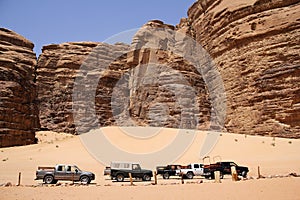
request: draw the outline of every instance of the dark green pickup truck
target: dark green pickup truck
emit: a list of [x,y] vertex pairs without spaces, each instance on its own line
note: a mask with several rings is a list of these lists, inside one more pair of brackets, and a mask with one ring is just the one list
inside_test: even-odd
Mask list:
[[138,163],[122,162],[112,162],[110,166],[110,174],[107,169],[106,168],[104,173],[108,175],[109,173],[113,181],[114,179],[119,182],[121,181],[124,181],[125,178],[130,178],[129,173],[131,173],[132,178],[141,179],[144,181],[150,181],[153,176],[153,174],[151,170],[141,169],[140,165]]

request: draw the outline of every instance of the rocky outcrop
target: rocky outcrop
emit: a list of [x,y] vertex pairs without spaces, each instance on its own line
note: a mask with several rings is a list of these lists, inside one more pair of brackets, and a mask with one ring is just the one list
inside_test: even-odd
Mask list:
[[187,35],[182,34],[180,40],[176,39],[176,34],[175,27],[164,23],[158,20],[152,20],[143,26],[134,37],[131,47],[131,51],[128,55],[127,61],[131,68],[129,79],[130,100],[128,109],[131,115],[130,117],[135,120],[135,123],[148,126],[177,128],[198,129],[206,129],[210,128],[211,112],[211,104],[205,82],[200,70],[197,70],[194,65],[185,58],[185,55],[191,53],[193,48],[192,44],[188,46],[183,46],[182,40],[188,41]]
[[[40,121],[42,130],[50,130],[60,132],[72,133],[73,134],[77,133],[74,121],[74,111],[76,114],[79,132],[85,131],[99,125],[111,125],[110,121],[112,114],[110,107],[110,100],[111,94],[107,88],[112,88],[113,72],[103,77],[99,80],[101,74],[100,65],[111,60],[110,52],[114,50],[121,50],[129,47],[125,45],[111,45],[93,42],[71,42],[73,43],[54,44],[43,47],[42,53],[38,60],[37,75],[39,110]],[[97,110],[97,115],[100,120],[90,119],[89,115]],[[75,103],[76,109],[74,108],[73,99],[74,93],[79,96]],[[88,105],[89,96],[94,95],[93,103]],[[77,84],[82,84],[75,89],[79,91],[74,91],[74,85],[77,77]],[[100,81],[98,89],[91,88],[98,85],[98,81]],[[81,111],[80,107],[84,108]],[[95,102],[95,97],[97,101]]]
[[[203,78],[188,62],[178,55],[170,54],[165,50],[138,48],[137,45],[145,48],[146,44],[140,44],[141,39],[150,33],[149,26],[158,25],[173,32],[174,27],[157,21],[151,21],[143,27],[135,37],[131,48],[124,44],[111,45],[102,43],[67,43],[45,46],[41,55],[38,60],[37,79],[41,128],[45,130],[51,130],[70,133],[82,133],[98,127],[111,125],[128,126],[155,126],[208,129],[210,116],[210,106]],[[156,42],[160,42],[163,38],[157,38]],[[167,46],[172,44],[170,40]],[[192,91],[190,85],[194,86]]]
[[300,137],[300,24],[300,5],[299,0],[259,0],[255,1],[199,0],[188,10],[188,19],[183,20],[179,27],[189,27],[185,30],[207,49],[212,56],[222,76],[227,95],[227,113],[226,128],[229,132],[290,137]]
[[39,122],[36,98],[37,97],[35,81],[35,76],[36,56],[33,50],[34,44],[23,37],[8,29],[0,28],[0,147],[4,147],[20,145],[33,144],[35,141],[35,132],[39,127]]
[[[157,126],[206,130],[207,129],[221,130],[230,132],[300,138],[300,52],[300,0],[243,0],[239,1],[219,0],[197,0],[188,11],[188,18],[184,18],[177,26],[168,25],[158,20],[151,20],[141,28],[134,37],[131,46],[119,43],[114,45],[92,42],[74,42],[44,46],[35,70],[36,60],[32,50],[33,44],[22,37],[6,29],[1,29],[0,58],[1,81],[0,96],[0,142],[2,146],[27,144],[34,142],[34,132],[39,126],[38,115],[40,119],[41,129],[75,134],[86,132],[93,128],[112,125],[127,126]],[[198,48],[200,43],[206,51]]]
[[[142,27],[135,36],[130,47],[101,44],[92,51],[93,46],[72,43],[46,46],[39,60],[38,78],[40,95],[40,112],[42,128],[73,133],[76,132],[73,121],[79,126],[79,132],[84,132],[93,127],[112,125],[132,126],[131,125],[205,129],[210,128],[237,133],[267,135],[287,137],[300,137],[299,108],[299,30],[299,1],[262,0],[257,1],[199,0],[188,10],[188,18],[183,20],[175,27],[154,19]],[[209,56],[203,55],[203,67],[199,70],[184,56],[176,54],[176,48],[182,46],[182,41],[188,41],[188,37],[193,38],[209,52]],[[83,87],[86,92],[78,95],[86,98],[79,98],[76,104],[78,119],[74,119],[71,110],[71,93],[76,75],[88,85]],[[204,67],[211,62],[205,57],[211,57],[216,65],[211,68]],[[176,33],[186,34],[181,42],[176,40]],[[186,43],[190,50],[184,55],[192,54],[195,45]],[[161,29],[160,35],[153,36],[153,28]],[[84,59],[84,70],[80,72],[78,70]],[[114,52],[120,52],[119,58],[114,57]],[[213,70],[217,67],[218,74]]]

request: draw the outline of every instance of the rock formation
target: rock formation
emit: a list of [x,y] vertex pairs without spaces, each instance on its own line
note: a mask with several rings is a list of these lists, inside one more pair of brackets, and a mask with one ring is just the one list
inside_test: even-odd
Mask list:
[[[183,18],[177,26],[168,25],[158,20],[151,20],[141,28],[134,37],[131,45],[118,43],[114,45],[92,42],[74,42],[44,46],[36,67],[36,58],[32,50],[33,44],[22,37],[6,29],[0,29],[0,83],[0,146],[20,145],[34,142],[34,132],[39,126],[40,118],[41,129],[75,134],[85,132],[93,128],[112,125],[129,126],[135,125],[144,126],[157,126],[206,130],[210,129],[221,130],[236,133],[253,134],[299,138],[300,133],[300,0],[243,0],[239,1],[219,0],[198,0],[188,9],[188,18]],[[198,49],[199,44],[205,49]],[[154,29],[160,33],[156,36]]]
[[[39,110],[40,121],[42,130],[50,130],[60,132],[72,133],[73,134],[77,133],[75,128],[73,112],[76,112],[79,124],[77,128],[84,130],[88,130],[98,125],[110,125],[109,120],[112,114],[110,107],[110,93],[107,85],[111,85],[114,78],[110,75],[102,77],[103,80],[99,80],[100,75],[100,65],[111,60],[110,52],[117,50],[121,50],[129,47],[125,45],[111,45],[93,42],[74,42],[72,43],[54,44],[43,47],[41,55],[38,60],[37,75]],[[73,102],[72,98],[75,93],[81,96],[76,101],[76,111],[73,110]],[[99,117],[99,121],[90,118],[91,113],[96,110]],[[77,86],[78,91],[74,91],[74,84],[77,77],[77,83],[81,83],[81,87]],[[93,85],[97,86],[98,81],[100,82],[98,90],[90,90]],[[89,96],[94,95],[93,102],[88,106]],[[83,112],[78,106],[83,107]],[[94,110],[94,104],[98,108]],[[98,91],[96,96],[94,94]],[[96,97],[96,104],[94,101]]]
[[181,40],[189,41],[186,35],[182,34],[180,40],[175,38],[179,36],[174,27],[157,20],[152,20],[143,26],[134,37],[131,47],[132,51],[128,53],[127,61],[131,68],[129,79],[130,101],[129,111],[131,115],[130,117],[141,124],[150,126],[195,129],[207,129],[211,126],[210,121],[211,102],[209,100],[209,95],[201,71],[193,66],[192,61],[187,60],[186,55],[191,53],[193,49],[193,41],[187,46]]
[[11,146],[31,144],[35,142],[35,132],[39,127],[39,122],[36,98],[37,97],[35,81],[35,76],[36,56],[33,50],[34,44],[21,36],[7,29],[0,28],[0,147],[4,147]]
[[178,28],[182,27],[209,51],[221,73],[226,90],[227,102],[227,112],[226,129],[230,132],[238,133],[267,135],[289,137],[300,137],[300,24],[300,0],[250,0],[233,1],[225,0],[199,0],[188,10],[188,19],[183,19]]
[[[210,107],[203,79],[197,71],[181,57],[174,55],[170,55],[164,50],[139,49],[134,47],[141,39],[138,35],[130,50],[128,45],[120,44],[111,45],[100,43],[67,43],[45,46],[38,61],[37,78],[41,129],[72,133],[80,133],[88,131],[93,128],[112,125],[127,126],[139,125],[144,126],[156,126],[190,128],[208,128],[208,122],[210,118]],[[149,34],[148,23],[141,30],[141,37]],[[195,96],[188,96],[186,91],[191,90],[188,85],[192,85],[197,92],[191,91],[188,93]],[[157,58],[155,65],[149,58],[153,56]],[[172,30],[172,27],[159,22],[166,28]]]
[[[90,116],[91,111],[83,112],[81,118],[92,118],[83,125],[85,131],[99,123],[101,126],[112,125],[142,125],[189,128],[195,128],[195,123],[190,119],[195,119],[198,129],[206,129],[212,126],[211,122],[215,111],[212,100],[223,94],[217,89],[218,83],[207,85],[214,81],[215,75],[207,71],[203,74],[198,72],[183,58],[169,51],[172,45],[179,45],[171,38],[161,37],[154,39],[160,49],[147,48],[147,40],[153,39],[146,30],[147,27],[167,29],[174,32],[181,32],[193,38],[208,51],[217,67],[224,85],[226,98],[226,118],[224,131],[239,133],[267,135],[289,137],[299,137],[299,93],[299,23],[299,3],[295,1],[238,1],[230,2],[226,0],[213,1],[199,0],[188,10],[188,19],[182,19],[179,25],[175,27],[155,20],[149,22],[134,36],[130,51],[125,48],[127,58],[123,57],[110,66],[109,70],[105,70],[105,76],[101,76],[97,87],[95,108],[98,122],[92,122],[95,116]],[[81,62],[77,63],[71,60],[78,56],[83,60],[82,51],[85,56],[89,51],[82,50],[71,52],[66,49],[71,48],[70,44],[67,48],[62,48],[60,52],[54,48],[45,47],[39,62],[39,70],[45,68],[45,63],[56,68],[55,76],[62,72],[62,68],[70,68],[56,63],[64,63],[64,57],[68,58],[68,65],[76,63],[78,69]],[[41,95],[41,122],[48,121],[44,128],[51,129],[58,125],[51,120],[60,118],[61,127],[69,127],[55,130],[74,133],[74,127],[71,112],[65,115],[57,109],[52,109],[53,119],[43,112],[43,107],[49,107],[49,103],[43,104],[44,99],[54,99]],[[191,97],[177,97],[188,88],[178,88],[179,84],[193,87],[197,92],[197,97],[189,101]],[[106,48],[102,46],[105,50],[98,52],[96,57],[89,59],[93,66],[99,65],[94,61],[102,57],[100,62],[110,61]],[[190,108],[186,110],[181,109],[185,106],[198,104],[196,111]],[[91,70],[88,77],[99,76],[100,71]],[[171,82],[178,85],[174,88],[162,87]],[[69,111],[71,107],[70,91],[62,94],[69,94],[68,101]],[[58,106],[65,100],[56,100],[54,105]],[[50,59],[49,55],[56,56],[55,60]],[[216,118],[216,123],[223,120]],[[72,89],[72,84],[66,87]],[[207,88],[213,88],[210,92]],[[186,82],[179,79],[189,80]]]

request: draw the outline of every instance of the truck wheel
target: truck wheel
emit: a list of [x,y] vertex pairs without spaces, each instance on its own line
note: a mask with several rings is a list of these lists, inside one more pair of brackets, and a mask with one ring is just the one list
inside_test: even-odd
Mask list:
[[186,175],[187,178],[189,179],[193,179],[193,175],[194,176],[192,172],[188,172]]
[[208,179],[212,176],[208,175],[203,176],[206,178],[204,179]]
[[116,180],[119,182],[120,182],[124,181],[124,175],[123,174],[119,174],[116,176]]
[[163,179],[169,179],[170,176],[168,172],[165,172],[163,175]]
[[87,176],[84,176],[80,177],[80,182],[85,184],[89,184],[90,182],[90,178]]
[[147,174],[144,174],[142,179],[144,180],[142,181],[151,181],[151,176]]
[[45,184],[51,184],[55,182],[54,177],[51,175],[46,175],[43,180]]
[[247,178],[247,172],[245,171],[242,172],[242,177],[245,178]]

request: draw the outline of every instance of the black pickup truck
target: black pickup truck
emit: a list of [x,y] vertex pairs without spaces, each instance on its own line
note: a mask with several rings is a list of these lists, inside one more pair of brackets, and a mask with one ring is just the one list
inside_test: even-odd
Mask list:
[[153,176],[153,174],[151,170],[141,169],[140,165],[138,163],[122,162],[112,162],[110,166],[110,173],[108,168],[105,169],[104,174],[109,175],[110,175],[112,180],[114,180],[114,179],[119,182],[124,181],[125,178],[130,178],[129,173],[131,173],[132,178],[141,179],[144,181],[150,181]]
[[228,161],[224,162],[217,162],[213,164],[208,165],[204,165],[204,170],[209,171],[212,179],[214,179],[214,172],[216,171],[220,171],[221,175],[222,178],[224,176],[222,175],[231,174],[231,167],[233,166],[235,167],[238,174],[238,175],[243,177],[246,178],[249,171],[248,167],[240,166],[235,163],[231,161]]
[[176,170],[179,170],[183,167],[180,165],[175,164],[173,165],[161,166],[157,166],[156,168],[157,174],[158,174],[162,175],[163,179],[169,179],[170,176],[179,176],[176,174]]

